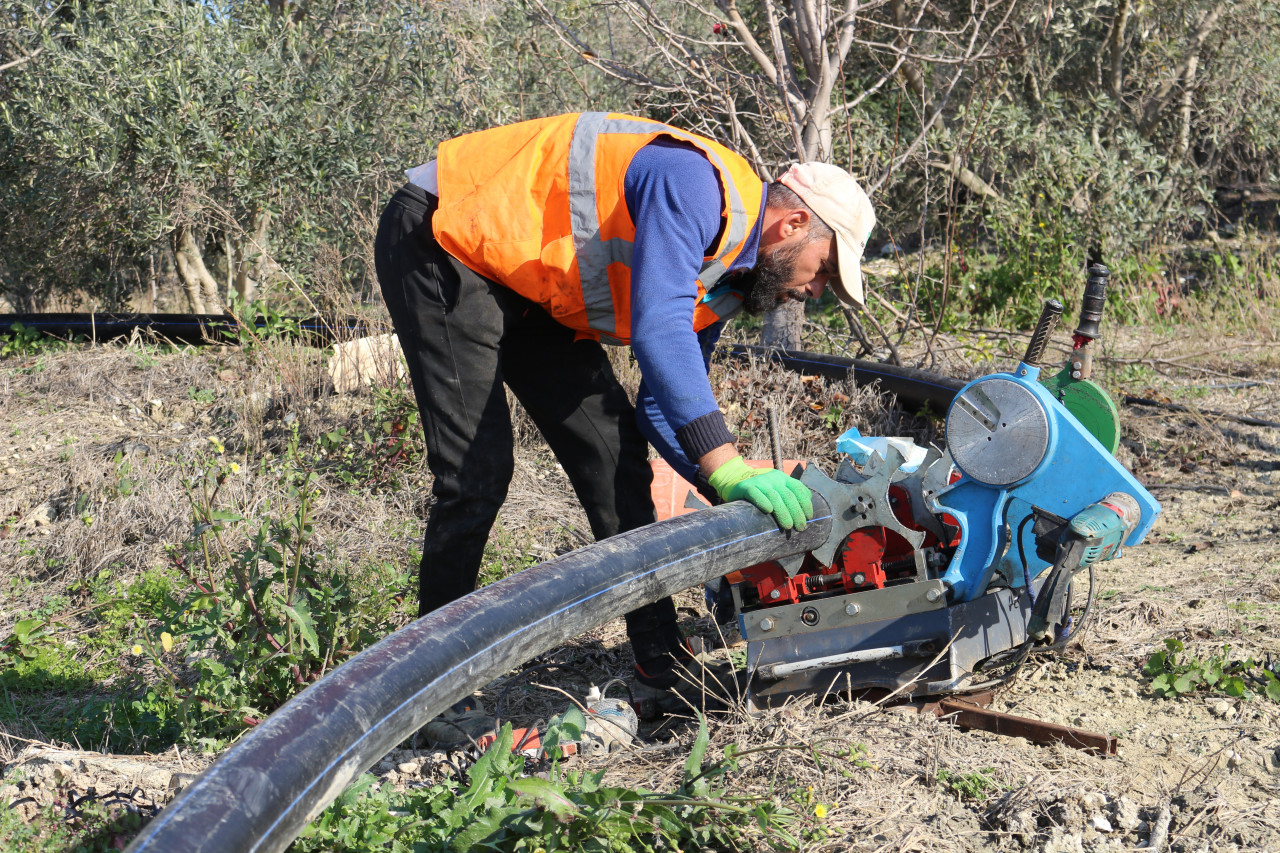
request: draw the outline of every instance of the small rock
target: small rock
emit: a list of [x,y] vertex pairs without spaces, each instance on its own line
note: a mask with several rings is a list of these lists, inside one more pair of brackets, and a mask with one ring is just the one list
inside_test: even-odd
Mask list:
[[1035,815],[1029,808],[1017,812],[1008,818],[1006,830],[1012,834],[1020,836],[1025,840],[1029,840],[1036,834],[1038,826]]
[[1043,853],[1083,853],[1083,843],[1079,833],[1064,833],[1061,829],[1054,827],[1050,838],[1043,848]]
[[1231,751],[1228,756],[1227,760],[1227,764],[1230,769],[1235,769],[1245,762],[1243,758],[1237,751]]
[[394,764],[388,760],[383,760],[377,764],[376,769],[378,773],[390,773],[394,768]]
[[1233,711],[1231,704],[1224,700],[1220,700],[1211,707],[1211,712],[1216,716],[1222,718],[1226,718],[1232,709]]
[[418,763],[414,761],[407,761],[401,763],[396,766],[396,770],[400,773],[406,775],[415,775],[419,769]]
[[1135,831],[1142,823],[1137,804],[1125,796],[1120,796],[1115,803],[1113,815],[1116,825],[1126,831]]
[[197,778],[197,774],[181,772],[174,772],[171,776],[168,785],[168,790],[178,793]]
[[1106,817],[1100,814],[1093,814],[1090,819],[1090,825],[1096,830],[1100,832],[1109,833],[1113,831],[1113,827]]
[[[1064,800],[1053,805],[1050,810],[1050,814],[1058,826],[1064,829],[1077,832],[1085,826],[1085,815],[1078,801],[1070,800]],[[1078,836],[1075,844],[1079,844]]]

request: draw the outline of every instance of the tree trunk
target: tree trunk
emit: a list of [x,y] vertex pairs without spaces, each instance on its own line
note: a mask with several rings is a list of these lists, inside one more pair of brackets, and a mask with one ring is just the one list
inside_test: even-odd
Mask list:
[[1180,159],[1186,156],[1189,147],[1195,79],[1199,56],[1194,54],[1187,63],[1182,82],[1183,86],[1182,102],[1180,109],[1180,126],[1178,140],[1175,149],[1175,158]]
[[[919,69],[913,61],[907,60],[902,63],[901,71],[903,79],[908,87],[920,100],[922,113],[928,112],[928,101],[924,79]],[[904,51],[908,51],[909,45],[907,34],[910,30],[911,22],[907,14],[905,0],[893,0],[890,6],[895,25],[900,29],[899,35],[895,38],[895,46]]]
[[804,303],[789,301],[765,314],[762,335],[764,345],[782,350],[795,351],[800,350],[801,333],[804,317]]
[[234,263],[235,273],[233,283],[235,290],[242,302],[247,303],[257,297],[257,283],[263,279],[264,259],[266,255],[267,239],[270,223],[270,212],[261,211],[256,214],[253,233],[247,240],[238,243],[235,250]]
[[174,253],[177,270],[187,297],[191,312],[197,314],[222,314],[224,310],[221,302],[217,283],[204,264],[201,252],[193,237],[189,226],[181,225],[171,233],[171,245]]
[[1130,5],[1129,0],[1118,0],[1117,6],[1108,39],[1110,59],[1109,91],[1112,99],[1118,104],[1121,100],[1123,76],[1124,35],[1130,12]]
[[1205,41],[1216,25],[1222,13],[1223,7],[1219,5],[1206,12],[1200,23],[1192,34],[1183,60],[1175,70],[1172,76],[1165,80],[1144,106],[1138,128],[1141,135],[1148,139],[1154,134],[1166,109],[1172,102],[1179,85],[1184,83],[1189,71],[1194,77],[1195,67],[1199,60],[1199,53]]

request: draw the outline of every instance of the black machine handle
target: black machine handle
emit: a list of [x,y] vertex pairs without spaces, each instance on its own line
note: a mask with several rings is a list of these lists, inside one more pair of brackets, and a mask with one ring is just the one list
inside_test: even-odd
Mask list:
[[1056,627],[1065,621],[1067,605],[1073,576],[1079,569],[1089,543],[1073,535],[1058,545],[1054,563],[1036,597],[1035,604],[1027,629],[1029,638],[1036,641],[1052,639]]
[[1041,314],[1021,362],[1025,364],[1034,366],[1040,362],[1044,354],[1054,330],[1064,310],[1062,303],[1054,299],[1047,299],[1044,303]]
[[1081,305],[1079,325],[1073,334],[1091,340],[1097,339],[1100,334],[1100,323],[1106,302],[1106,294],[1111,274],[1109,268],[1099,262],[1089,264],[1087,281]]

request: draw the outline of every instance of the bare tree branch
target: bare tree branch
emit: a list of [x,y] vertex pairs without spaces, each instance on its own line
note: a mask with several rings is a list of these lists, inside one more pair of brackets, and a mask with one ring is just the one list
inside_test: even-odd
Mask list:
[[0,73],[22,65],[35,59],[43,52],[43,47],[40,47],[28,54],[11,61],[4,64],[0,64]]

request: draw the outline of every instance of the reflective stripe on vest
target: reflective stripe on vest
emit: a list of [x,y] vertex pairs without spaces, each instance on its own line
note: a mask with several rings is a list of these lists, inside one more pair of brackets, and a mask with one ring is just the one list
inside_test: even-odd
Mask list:
[[[629,133],[650,134],[656,132],[691,143],[713,163],[723,180],[729,212],[729,231],[721,254],[703,265],[699,278],[707,292],[728,270],[722,259],[735,251],[747,236],[747,211],[729,170],[717,152],[698,144],[699,138],[667,125],[609,118],[609,112],[580,113],[574,128],[569,148],[568,183],[571,225],[588,326],[604,338],[616,340],[616,321],[607,267],[615,262],[630,267],[634,247],[631,241],[621,238],[601,239],[597,217],[595,152],[598,136],[608,133]],[[726,304],[726,297],[720,297],[710,306],[714,311],[717,304]]]

